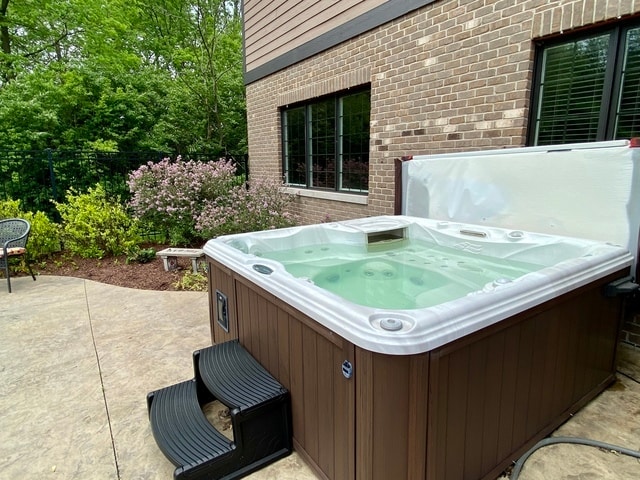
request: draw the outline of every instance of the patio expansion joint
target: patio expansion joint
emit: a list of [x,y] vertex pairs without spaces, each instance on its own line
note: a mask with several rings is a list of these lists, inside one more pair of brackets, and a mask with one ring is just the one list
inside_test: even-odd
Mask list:
[[121,479],[113,431],[105,389],[102,369],[95,338],[91,313],[89,306],[88,296],[86,288],[86,282],[84,282],[85,298],[87,312],[93,347],[98,369],[100,380],[101,389],[107,420],[115,467],[117,480]]
[[640,384],[640,380],[639,380],[635,378],[631,374],[627,373],[624,372],[619,369],[617,369],[616,372],[621,375],[638,384]]

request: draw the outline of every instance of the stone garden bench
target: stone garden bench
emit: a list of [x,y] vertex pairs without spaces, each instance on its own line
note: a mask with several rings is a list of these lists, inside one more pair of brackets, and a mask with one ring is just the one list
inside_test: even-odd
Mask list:
[[197,264],[198,260],[204,256],[204,253],[202,249],[176,248],[168,248],[156,253],[156,256],[160,256],[163,260],[164,268],[167,271],[177,270],[178,266],[178,257],[185,257],[190,258],[192,266],[193,272],[197,273],[198,268]]

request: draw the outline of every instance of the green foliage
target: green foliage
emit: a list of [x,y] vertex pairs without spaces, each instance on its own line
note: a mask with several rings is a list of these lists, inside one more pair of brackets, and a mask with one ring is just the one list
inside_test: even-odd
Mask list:
[[118,146],[116,140],[106,140],[106,141],[101,138],[94,141],[87,141],[86,146],[89,150],[97,152],[103,152],[116,153],[118,150]]
[[22,212],[20,206],[20,200],[13,200],[9,199],[0,202],[0,219],[17,218],[21,218]]
[[148,263],[156,258],[156,252],[154,248],[147,248],[143,249],[136,245],[131,247],[127,253],[126,263]]
[[27,248],[27,256],[33,260],[39,260],[52,254],[60,250],[60,234],[59,225],[53,222],[42,212],[38,211],[34,213],[22,211],[19,200],[10,200],[0,201],[0,218],[22,218],[28,221],[31,226]]
[[42,212],[39,211],[35,213],[27,212],[23,216],[31,225],[31,231],[28,244],[28,255],[34,259],[40,259],[44,257],[48,257],[54,253],[60,251],[61,247],[60,234],[60,229],[59,225],[53,222]]
[[164,75],[144,69],[131,73],[108,75],[92,65],[82,65],[60,71],[51,68],[24,76],[3,87],[0,99],[0,125],[7,131],[0,139],[0,148],[34,150],[48,148],[81,149],[117,151],[128,151],[145,149],[150,144],[149,135],[166,108],[167,96],[167,80]]
[[65,246],[71,253],[76,254],[84,258],[102,258],[106,255],[122,255],[138,244],[140,240],[136,221],[130,217],[119,203],[108,198],[102,185],[98,184],[93,188],[89,188],[88,194],[80,194],[71,189],[67,192],[66,203],[56,203],[56,207],[62,218],[62,229]]
[[139,0],[70,0],[63,2],[44,0],[7,0],[0,14],[3,27],[0,31],[0,130],[0,149],[89,148],[123,152],[149,149],[182,152],[206,150],[221,153],[244,154],[247,148],[244,88],[242,74],[242,32],[238,0],[168,0],[161,2],[143,2]]
[[176,282],[175,281],[174,286],[177,290],[198,291],[207,291],[208,287],[208,282],[206,276],[200,273],[194,273],[190,270],[185,272],[181,278]]
[[179,81],[171,83],[171,98],[176,99],[160,120],[154,130],[154,137],[169,143],[182,138],[189,141],[189,148],[199,150],[207,149],[238,154],[246,152],[246,127],[244,87],[242,73],[242,23],[239,14],[239,3],[222,0],[207,0],[195,2],[187,0],[176,0],[161,4],[146,4],[146,8],[140,11],[139,21],[153,31],[163,31],[164,35],[154,37],[155,42],[147,44],[159,60],[159,66],[175,75]]

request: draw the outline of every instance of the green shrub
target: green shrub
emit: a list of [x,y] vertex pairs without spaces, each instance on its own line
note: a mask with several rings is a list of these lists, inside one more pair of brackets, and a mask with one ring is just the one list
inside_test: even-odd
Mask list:
[[60,226],[49,219],[44,212],[39,211],[35,213],[26,212],[23,218],[30,222],[31,228],[28,244],[28,255],[33,259],[40,259],[44,257],[48,257],[52,254],[61,250]]
[[17,218],[22,218],[23,213],[20,206],[20,200],[14,200],[8,199],[0,202],[0,219]]
[[137,245],[128,250],[126,262],[127,264],[135,262],[140,263],[148,263],[156,258],[156,252],[154,248],[150,248],[142,249]]
[[26,220],[30,223],[31,227],[27,248],[27,255],[30,260],[38,260],[47,257],[61,249],[60,240],[60,229],[59,225],[49,219],[46,214],[40,211],[34,212],[23,212],[20,205],[20,200],[13,200],[9,199],[4,201],[0,201],[0,218],[22,218]]
[[102,258],[106,255],[121,255],[128,251],[140,242],[138,230],[136,221],[130,217],[118,202],[108,198],[106,192],[101,184],[97,184],[94,189],[90,187],[87,194],[79,194],[73,188],[67,192],[66,203],[56,203],[56,207],[62,218],[62,236],[65,246],[72,254],[76,254],[84,258]]

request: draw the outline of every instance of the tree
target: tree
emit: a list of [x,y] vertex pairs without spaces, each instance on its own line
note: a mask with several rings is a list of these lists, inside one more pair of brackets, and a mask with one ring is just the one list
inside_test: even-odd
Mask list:
[[[198,132],[197,137],[191,137],[188,145],[174,144],[174,148],[181,150],[185,148],[205,148],[236,153],[246,152],[246,129],[244,87],[242,80],[242,52],[241,21],[238,1],[210,0],[164,0],[140,9],[141,17],[139,24],[147,27],[149,50],[141,50],[141,55],[153,65],[163,69],[175,80],[171,88],[175,97],[182,98],[182,103],[170,106],[184,108],[188,116],[184,117],[182,112],[171,107],[167,120],[167,125],[176,125],[178,117],[183,116],[182,125],[191,132]],[[167,141],[176,141],[163,125],[155,131],[161,137],[166,134]],[[183,131],[182,138],[190,136]]]
[[198,150],[237,153],[246,153],[246,130],[244,89],[242,81],[241,22],[238,0],[158,0],[149,4],[141,1],[109,0],[68,0],[64,2],[49,0],[0,0],[0,128],[7,133],[0,141],[0,149],[83,148],[99,145],[109,145],[118,150],[156,149],[183,152]]

